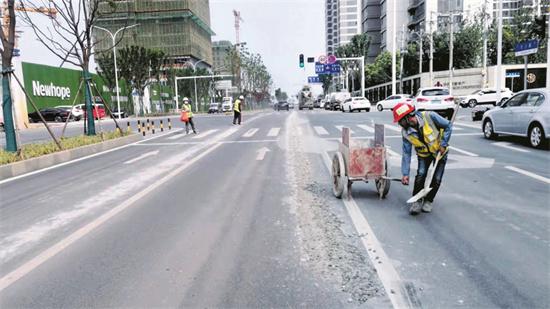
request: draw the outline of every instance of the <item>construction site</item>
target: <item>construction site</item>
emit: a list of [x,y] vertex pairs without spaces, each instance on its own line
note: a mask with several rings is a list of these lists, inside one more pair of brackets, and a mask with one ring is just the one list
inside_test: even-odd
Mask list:
[[[196,62],[200,61],[209,67],[213,64],[211,36],[215,34],[210,27],[210,20],[209,1],[179,0],[160,0],[156,1],[141,0],[115,1],[114,7],[107,3],[101,5],[97,25],[107,29],[113,33],[124,27],[138,25],[124,32],[117,40],[119,48],[133,45],[162,50],[169,58],[174,60],[176,65],[183,65],[186,61]],[[113,45],[107,32],[95,30],[94,34],[98,50],[109,50]]]

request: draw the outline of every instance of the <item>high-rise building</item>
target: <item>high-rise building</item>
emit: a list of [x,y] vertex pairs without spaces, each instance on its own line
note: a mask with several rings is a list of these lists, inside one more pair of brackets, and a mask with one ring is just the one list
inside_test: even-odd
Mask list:
[[[202,60],[198,66],[211,66],[213,62],[211,36],[214,34],[210,27],[210,9],[208,0],[154,0],[114,0],[114,7],[107,3],[100,4],[97,26],[109,29],[112,33],[123,27],[135,24],[140,24],[125,32],[123,36],[119,35],[116,39],[122,38],[118,46],[126,46],[135,45],[164,51],[166,55],[177,63],[184,64],[187,60],[195,63]],[[95,38],[98,43],[96,49],[100,51],[112,48],[112,42],[109,35],[103,31],[96,29],[94,33]]]
[[325,6],[326,48],[327,54],[334,54],[339,46],[341,46],[350,42],[353,36],[361,33],[361,8],[362,10],[361,0],[325,0]]
[[370,42],[369,49],[366,61],[372,63],[381,50],[381,22],[380,18],[381,14],[381,9],[380,0],[363,0],[362,17],[362,32],[367,34],[369,38]]
[[352,37],[361,33],[362,26],[361,11],[362,9],[361,0],[339,0],[338,18],[339,26],[339,46],[344,45],[350,42]]
[[326,37],[326,54],[334,54],[336,50],[339,45],[339,37],[338,30],[339,32],[338,15],[338,0],[326,0],[325,4],[325,15]]
[[225,41],[217,41],[213,42],[213,69],[216,74],[231,74],[231,70],[230,65],[228,61],[229,50],[233,47],[232,42],[223,40]]
[[[502,6],[503,6],[502,14],[503,18],[503,23],[510,23],[513,17],[522,9],[527,8],[532,9],[532,15],[548,15],[548,9],[550,6],[550,1],[546,0],[502,0],[503,2]],[[492,8],[492,16],[496,19],[498,15],[498,1],[494,0],[486,0]]]

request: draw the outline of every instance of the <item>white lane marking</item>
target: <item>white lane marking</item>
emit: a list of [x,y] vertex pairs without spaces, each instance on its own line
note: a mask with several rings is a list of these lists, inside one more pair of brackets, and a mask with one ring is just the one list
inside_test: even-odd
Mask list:
[[254,128],[247,131],[247,132],[242,135],[242,137],[251,137],[257,133],[259,129],[258,128]]
[[156,189],[211,152],[218,148],[222,144],[216,143],[209,148],[201,152],[196,156],[191,158],[180,166],[162,178],[139,192],[121,204],[113,208],[99,217],[42,252],[38,255],[4,276],[0,280],[0,292],[38,267],[42,264],[97,228],[121,212],[128,208],[148,194]]
[[304,133],[301,127],[296,127],[296,133],[297,135],[302,136]]
[[481,129],[481,124],[477,125],[473,124],[469,124],[467,123],[455,121],[454,124],[455,125],[471,128],[477,129],[481,130],[482,128]]
[[256,159],[257,160],[261,161],[262,160],[265,158],[266,153],[270,151],[267,147],[263,147],[259,149],[258,148],[257,153],[258,153]]
[[125,164],[129,164],[133,163],[150,156],[154,156],[158,154],[159,152],[159,150],[155,150],[157,151],[153,151],[145,153],[133,159],[129,160],[123,163]]
[[279,132],[280,132],[280,128],[276,127],[278,128],[271,128],[268,133],[267,136],[270,137],[274,137],[278,136]]
[[474,153],[470,152],[469,152],[465,150],[460,149],[454,146],[449,146],[450,148],[451,149],[458,152],[465,154],[469,156],[476,157],[480,156]]
[[181,133],[176,134],[167,138],[167,139],[172,140],[178,139],[184,137],[182,136],[186,136],[187,135],[183,133],[183,129],[181,129]]
[[531,151],[524,149],[512,146],[511,147],[511,143],[507,142],[494,142],[493,145],[504,148],[520,152],[527,153]]
[[[339,125],[334,126],[340,131],[342,131],[344,127],[345,126]],[[354,132],[350,127],[350,133],[353,134]]]
[[[401,279],[374,233],[370,225],[353,198],[350,196],[347,198],[342,198],[347,211],[358,234],[361,235],[360,239],[379,277],[394,308],[411,308],[413,307],[406,293],[406,291]],[[324,153],[323,158],[325,166],[330,173],[331,170],[331,161],[327,153]]]
[[191,138],[196,139],[202,138],[206,136],[210,135],[218,131],[218,129],[211,129],[196,135]]
[[391,125],[385,125],[384,127],[387,129],[397,132],[401,132],[401,128],[397,126]]
[[453,126],[452,130],[454,131],[452,132],[457,131],[461,131],[465,129],[459,127]]
[[[482,133],[455,133],[457,134],[452,134],[453,137],[466,136],[479,136],[484,134]],[[352,138],[357,139],[372,139],[372,136],[355,136]],[[341,137],[325,137],[322,139],[329,140],[341,140]],[[385,138],[402,138],[402,135],[386,135]]]
[[358,127],[371,133],[374,133],[375,129],[374,131],[374,128],[366,125],[357,125]]
[[[138,144],[132,146],[166,146],[187,145],[193,145],[209,143],[208,141],[203,141],[199,142],[182,142],[160,143],[156,143]],[[246,143],[257,143],[274,142],[278,142],[278,140],[274,139],[267,139],[263,140],[241,140],[221,141],[217,142],[220,143],[225,144]]]
[[314,126],[314,129],[318,135],[328,135],[329,133],[324,127],[320,126]]
[[538,180],[544,182],[548,184],[550,184],[550,178],[547,178],[525,170],[512,166],[505,166],[506,169],[511,170],[524,175]]
[[69,161],[65,162],[45,168],[31,172],[17,176],[5,179],[0,181],[0,185],[6,183],[19,179],[29,176],[33,175],[64,166],[81,161],[115,151],[122,149],[150,140],[166,136],[175,132],[181,131],[183,129],[177,129],[166,133],[151,137],[132,143],[111,149],[100,152]]

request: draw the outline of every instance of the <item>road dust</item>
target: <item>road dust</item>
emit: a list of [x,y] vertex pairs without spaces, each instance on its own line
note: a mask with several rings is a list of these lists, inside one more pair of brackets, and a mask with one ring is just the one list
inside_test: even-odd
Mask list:
[[[304,134],[304,119],[300,119],[298,113],[292,113],[288,118],[286,124],[286,135],[283,139],[281,147],[286,150],[287,168],[288,181],[292,189],[287,200],[297,223],[296,235],[300,246],[301,262],[322,280],[330,284],[335,285],[342,291],[350,295],[348,302],[363,305],[371,305],[375,307],[390,306],[382,299],[387,299],[384,289],[366,253],[360,244],[359,237],[355,231],[346,231],[350,226],[345,224],[345,218],[335,211],[336,207],[341,206],[339,201],[334,198],[326,181],[322,182],[315,181],[319,177],[319,169],[315,169],[315,164],[321,166],[321,157],[316,158],[312,153],[324,153],[330,146],[333,150],[337,145],[320,139],[315,140],[312,134]],[[321,177],[328,177],[324,169]],[[301,126],[301,130],[294,129]]]

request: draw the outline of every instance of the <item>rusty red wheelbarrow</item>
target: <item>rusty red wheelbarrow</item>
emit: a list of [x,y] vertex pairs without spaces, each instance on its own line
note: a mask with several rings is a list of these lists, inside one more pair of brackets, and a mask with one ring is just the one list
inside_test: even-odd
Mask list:
[[358,139],[354,140],[350,138],[350,129],[344,127],[342,130],[342,140],[339,144],[339,148],[332,158],[332,169],[333,193],[337,198],[341,198],[346,188],[348,196],[351,196],[352,182],[359,181],[369,182],[369,180],[373,180],[380,198],[385,198],[389,192],[391,181],[396,179],[389,178],[389,163],[386,148],[384,145],[384,125],[376,124],[375,129],[374,139]]

